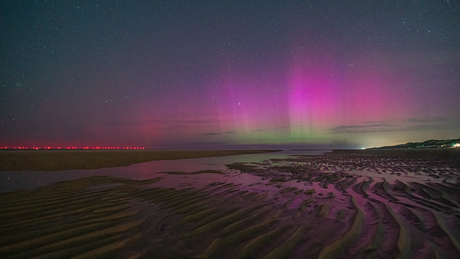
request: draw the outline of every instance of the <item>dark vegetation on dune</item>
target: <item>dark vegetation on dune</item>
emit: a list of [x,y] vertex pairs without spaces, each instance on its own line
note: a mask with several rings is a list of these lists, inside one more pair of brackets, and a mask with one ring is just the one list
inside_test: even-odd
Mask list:
[[422,142],[410,142],[403,144],[392,146],[386,146],[378,148],[378,149],[382,149],[403,148],[438,148],[445,147],[443,148],[451,147],[454,145],[452,144],[460,143],[460,138],[456,139],[442,140],[429,140]]

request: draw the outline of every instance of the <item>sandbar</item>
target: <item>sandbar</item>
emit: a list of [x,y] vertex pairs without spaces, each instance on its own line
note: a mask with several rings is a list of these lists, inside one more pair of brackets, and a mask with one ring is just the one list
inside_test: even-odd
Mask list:
[[128,166],[134,164],[152,161],[212,157],[226,156],[275,152],[280,150],[210,150],[188,151],[164,151],[142,150],[2,150],[0,153],[0,171],[57,171],[70,170],[93,169]]

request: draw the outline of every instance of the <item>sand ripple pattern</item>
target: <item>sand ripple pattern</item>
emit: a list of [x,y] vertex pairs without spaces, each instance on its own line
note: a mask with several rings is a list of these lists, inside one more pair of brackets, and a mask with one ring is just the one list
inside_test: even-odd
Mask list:
[[[460,213],[458,205],[460,200],[460,187],[453,182],[459,174],[458,160],[436,158],[435,165],[430,166],[426,159],[375,154],[333,153],[317,157],[297,157],[285,160],[272,160],[257,164],[237,164],[229,167],[235,169],[228,175],[228,181],[211,183],[203,189],[197,189],[186,183],[177,188],[161,188],[161,178],[140,181],[104,176],[97,176],[59,183],[34,190],[0,194],[0,258],[7,258],[460,258]],[[261,180],[258,184],[244,185],[231,182],[232,177],[237,177],[242,171],[261,176]],[[425,177],[412,177],[418,173]]]

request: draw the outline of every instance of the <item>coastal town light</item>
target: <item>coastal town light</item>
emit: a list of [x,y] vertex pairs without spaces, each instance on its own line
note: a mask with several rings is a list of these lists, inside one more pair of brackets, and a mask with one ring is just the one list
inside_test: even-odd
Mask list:
[[94,147],[88,146],[81,147],[69,146],[65,147],[57,146],[54,147],[50,146],[39,147],[33,146],[29,147],[25,146],[15,146],[11,147],[5,146],[0,146],[0,150],[9,150],[14,149],[22,150],[26,149],[43,150],[41,149],[49,150],[54,149],[63,150],[67,149],[68,150],[113,150],[120,149],[139,150],[143,150],[146,148],[144,147],[135,147],[131,146],[127,147],[113,147],[109,146],[105,147],[97,146],[92,146]]

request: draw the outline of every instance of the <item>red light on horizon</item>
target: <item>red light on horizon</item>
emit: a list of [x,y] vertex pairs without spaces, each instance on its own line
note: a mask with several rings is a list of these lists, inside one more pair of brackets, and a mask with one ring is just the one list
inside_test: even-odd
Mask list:
[[69,149],[80,150],[90,149],[93,150],[115,150],[119,149],[132,150],[141,150],[145,149],[144,147],[124,146],[126,147],[106,146],[96,146],[92,147],[86,146],[86,147],[66,146],[68,147],[54,146],[55,147],[47,146],[39,147],[33,146],[27,147],[29,146],[15,146],[11,147],[5,146],[0,146],[0,149],[11,149],[26,150],[30,149],[37,150],[42,149],[47,150],[56,149],[66,149],[71,150]]

